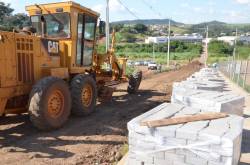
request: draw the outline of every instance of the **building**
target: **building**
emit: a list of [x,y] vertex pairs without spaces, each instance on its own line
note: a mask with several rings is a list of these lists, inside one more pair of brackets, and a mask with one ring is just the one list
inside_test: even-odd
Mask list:
[[160,43],[164,43],[168,42],[168,37],[149,37],[145,39],[145,43],[149,44],[150,43],[155,43],[159,44]]
[[[170,37],[170,41],[180,41],[185,42],[196,43],[200,42],[201,43],[203,39],[204,38],[200,35],[175,35]],[[159,37],[149,37],[145,39],[145,43],[149,44],[150,43],[157,43],[155,44],[163,43],[167,43],[168,41],[168,37],[166,36],[161,36]]]
[[250,44],[250,36],[241,36],[238,38],[238,42],[239,41],[245,44]]
[[223,41],[231,45],[233,45],[235,41],[236,37],[237,36],[221,36],[223,37],[218,37],[217,40],[219,41]]

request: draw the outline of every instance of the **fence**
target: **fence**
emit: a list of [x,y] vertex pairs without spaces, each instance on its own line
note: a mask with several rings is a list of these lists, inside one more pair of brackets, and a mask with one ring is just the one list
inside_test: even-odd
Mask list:
[[228,61],[220,63],[219,66],[219,70],[225,75],[233,81],[243,88],[248,92],[250,92],[250,61],[248,60],[240,61],[242,60],[234,60],[228,59]]

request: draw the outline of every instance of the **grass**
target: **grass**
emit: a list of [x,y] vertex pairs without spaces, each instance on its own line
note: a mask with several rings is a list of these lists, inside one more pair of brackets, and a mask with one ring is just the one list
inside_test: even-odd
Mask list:
[[[152,60],[158,63],[159,64],[166,64],[167,62],[167,54],[165,53],[161,53],[157,52],[155,53],[155,57],[154,59],[153,53],[143,53],[131,52],[127,52],[125,53],[115,53],[119,56],[122,57],[126,57],[130,60]],[[172,52],[174,53],[170,53],[170,60],[184,61],[191,60],[200,56],[199,53],[195,52],[182,52],[184,53]]]
[[188,28],[184,27],[176,26],[175,25],[171,27],[171,30],[175,33],[179,34],[183,34],[188,33]]
[[[238,74],[234,74],[234,78],[231,80],[234,82],[244,89],[246,91],[249,93],[250,93],[250,85],[249,85],[245,83],[245,85],[243,88],[244,81],[242,77],[240,75],[238,78]],[[239,81],[238,79],[239,77]]]
[[209,64],[218,63],[222,62],[227,61],[228,58],[226,57],[219,57],[209,56],[207,62]]
[[129,151],[129,147],[128,144],[124,144],[120,149],[120,152],[122,156],[125,156],[128,151]]
[[237,50],[237,54],[236,52],[237,56],[239,55],[239,58],[242,60],[249,59],[250,55],[250,47],[248,46],[238,46],[236,50]]

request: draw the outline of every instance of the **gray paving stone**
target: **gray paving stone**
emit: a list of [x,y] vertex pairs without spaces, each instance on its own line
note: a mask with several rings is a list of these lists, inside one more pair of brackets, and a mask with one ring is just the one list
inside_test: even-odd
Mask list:
[[186,156],[186,162],[193,165],[207,165],[208,163],[208,161],[204,159],[197,157],[188,156],[187,158]]
[[196,140],[198,136],[199,131],[206,127],[208,125],[209,121],[200,121],[196,122],[192,122],[188,123],[177,129],[176,134],[176,138],[188,139],[192,140]]

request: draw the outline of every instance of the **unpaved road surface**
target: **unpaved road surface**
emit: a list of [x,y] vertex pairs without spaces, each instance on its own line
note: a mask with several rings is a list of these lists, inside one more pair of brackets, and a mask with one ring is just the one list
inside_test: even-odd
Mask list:
[[184,79],[194,72],[198,70],[200,66],[198,63],[193,63],[183,67],[177,71],[173,71],[166,73],[160,73],[155,75],[151,75],[142,81],[140,89],[140,92],[134,95],[128,95],[126,91],[126,84],[122,84],[117,87],[118,91],[114,93],[113,99],[111,102],[97,105],[97,111],[88,117],[77,117],[71,116],[69,120],[64,127],[58,130],[50,132],[42,132],[35,129],[30,122],[28,115],[10,116],[0,119],[0,160],[1,164],[59,164],[112,164],[114,157],[119,158],[119,152],[120,147],[127,143],[127,130],[126,125],[128,121],[137,116],[166,101],[170,101],[171,91],[171,86],[174,81],[180,81]]

